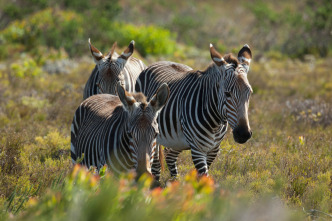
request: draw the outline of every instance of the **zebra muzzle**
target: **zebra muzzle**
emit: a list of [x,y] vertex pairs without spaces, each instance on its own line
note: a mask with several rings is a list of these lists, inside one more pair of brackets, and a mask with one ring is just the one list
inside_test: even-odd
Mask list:
[[240,127],[236,127],[233,131],[233,137],[235,141],[236,142],[242,144],[246,142],[250,139],[252,135],[252,131],[248,128]]
[[137,175],[139,178],[142,174],[146,173],[150,175],[152,174],[151,172],[151,168],[150,157],[146,152],[144,159],[139,160],[138,163],[137,170],[136,168]]

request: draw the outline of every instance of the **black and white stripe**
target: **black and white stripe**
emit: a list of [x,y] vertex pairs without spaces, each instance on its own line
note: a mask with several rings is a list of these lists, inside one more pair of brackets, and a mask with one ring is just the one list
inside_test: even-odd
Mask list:
[[[169,95],[169,87],[165,84],[161,85],[155,96],[152,97],[150,102],[147,102],[145,96],[141,93],[128,93],[119,82],[117,86],[118,97],[113,95],[107,94],[94,95],[83,101],[75,113],[71,127],[71,157],[74,164],[82,158],[80,163],[88,167],[93,166],[99,169],[105,164],[109,165],[111,170],[117,174],[134,168],[139,175],[145,172],[155,174],[158,169],[156,179],[159,179],[160,170],[159,153],[156,153],[156,136],[158,132],[157,115],[167,100]],[[151,171],[152,163],[155,168]]]
[[144,63],[140,60],[131,56],[134,51],[134,41],[131,42],[126,50],[119,56],[115,51],[116,44],[114,44],[111,51],[108,55],[104,56],[98,49],[91,45],[90,40],[89,41],[90,50],[96,64],[96,65],[89,78],[84,89],[83,100],[93,95],[104,93],[111,94],[116,94],[116,88],[117,82],[121,82],[125,87],[126,90],[130,92],[134,92],[136,80],[139,75],[146,67]]
[[195,166],[200,174],[207,174],[210,166],[218,153],[220,144],[227,130],[228,122],[233,130],[233,134],[235,141],[242,143],[246,142],[251,136],[251,132],[248,119],[248,108],[250,95],[252,90],[247,78],[251,56],[251,51],[246,44],[240,51],[237,58],[230,55],[222,57],[211,44],[210,49],[211,57],[214,62],[204,71],[192,70],[189,66],[167,61],[158,62],[150,66],[140,74],[136,84],[136,91],[142,91],[148,98],[152,96],[160,84],[165,83],[169,85],[171,91],[169,100],[159,115],[158,120],[160,134],[157,138],[157,143],[165,146],[166,161],[172,176],[177,176],[177,168],[176,163],[179,153],[183,150],[190,149]]

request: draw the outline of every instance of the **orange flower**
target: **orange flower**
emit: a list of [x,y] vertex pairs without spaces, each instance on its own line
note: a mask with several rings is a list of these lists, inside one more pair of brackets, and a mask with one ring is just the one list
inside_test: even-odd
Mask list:
[[77,174],[81,168],[82,167],[78,164],[76,164],[73,169],[72,173],[71,174],[72,179],[73,178],[77,176]]

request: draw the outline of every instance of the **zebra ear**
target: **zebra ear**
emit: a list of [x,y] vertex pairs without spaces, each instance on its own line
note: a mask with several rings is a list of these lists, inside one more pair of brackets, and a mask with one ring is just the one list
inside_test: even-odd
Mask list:
[[251,62],[252,56],[252,54],[250,48],[246,43],[240,51],[239,51],[238,55],[238,59],[241,64],[246,67],[247,71],[249,71],[249,67]]
[[107,55],[108,59],[111,59],[115,50],[116,46],[117,46],[117,42],[115,42],[112,47],[111,50]]
[[102,59],[103,57],[104,59],[104,55],[96,48],[91,44],[90,37],[88,41],[89,43],[89,47],[92,55],[96,64],[99,64]]
[[165,83],[163,83],[158,89],[156,93],[152,98],[150,101],[150,103],[153,108],[156,112],[160,110],[166,103],[169,97],[170,91],[170,90],[167,84]]
[[134,50],[134,44],[135,44],[134,40],[132,40],[129,45],[127,49],[122,53],[120,57],[126,60],[133,54]]
[[218,66],[219,66],[227,64],[227,63],[224,59],[220,54],[220,52],[219,54],[210,42],[210,51],[211,57],[214,63]]
[[117,93],[119,98],[122,103],[125,110],[127,111],[131,111],[133,106],[133,105],[136,101],[132,95],[126,91],[120,82],[118,82],[117,85]]

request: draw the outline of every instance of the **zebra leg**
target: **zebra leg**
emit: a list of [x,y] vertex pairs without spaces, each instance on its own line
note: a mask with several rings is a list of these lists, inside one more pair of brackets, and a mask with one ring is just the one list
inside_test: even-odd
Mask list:
[[180,151],[165,147],[166,162],[168,167],[170,171],[171,177],[177,177],[178,175],[177,165],[176,162],[178,158],[178,156],[181,152],[181,149]]
[[192,159],[196,169],[197,170],[199,175],[208,175],[207,154],[195,149],[194,147],[191,147],[191,151]]
[[219,144],[217,147],[213,149],[209,152],[208,151],[207,158],[207,164],[209,170],[210,166],[218,154],[220,149],[219,146]]
[[160,148],[162,147],[158,144],[157,144],[155,149],[153,162],[152,166],[151,171],[156,181],[159,181],[161,172],[161,166],[159,156],[160,158],[159,153],[159,148]]

